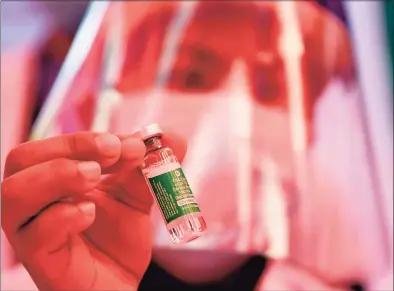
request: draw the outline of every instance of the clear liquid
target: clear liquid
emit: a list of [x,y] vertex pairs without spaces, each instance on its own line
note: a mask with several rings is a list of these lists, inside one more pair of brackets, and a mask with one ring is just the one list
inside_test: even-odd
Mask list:
[[[207,226],[201,212],[197,212],[184,215],[170,222],[166,226],[172,241],[177,244],[184,244],[196,239],[205,233],[207,229]],[[151,192],[158,206],[158,204],[155,195],[147,179],[150,173],[156,169],[164,167],[175,163],[179,163],[176,157],[171,149],[162,147],[161,142],[159,138],[155,138],[146,142],[147,149],[147,153],[143,162],[141,168]],[[162,212],[163,220],[166,221],[163,214]]]
[[167,225],[167,229],[170,235],[171,240],[175,243],[182,244],[190,242],[198,238],[205,233],[207,227],[204,219],[201,213],[191,213],[178,218]]

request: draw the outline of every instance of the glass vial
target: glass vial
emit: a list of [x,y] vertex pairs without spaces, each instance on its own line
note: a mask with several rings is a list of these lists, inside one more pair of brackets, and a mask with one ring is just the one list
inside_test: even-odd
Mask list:
[[170,148],[164,147],[161,140],[163,133],[158,124],[155,123],[139,129],[136,133],[145,143],[147,151],[144,159],[141,165],[141,169],[153,196],[160,210],[166,224],[167,229],[173,242],[178,244],[187,243],[201,236],[206,231],[207,227],[196,200],[185,177],[181,166],[173,152]]

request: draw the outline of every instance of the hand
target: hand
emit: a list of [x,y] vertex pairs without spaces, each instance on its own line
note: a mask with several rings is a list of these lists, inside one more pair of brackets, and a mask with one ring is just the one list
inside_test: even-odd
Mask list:
[[[80,133],[54,137],[49,139],[22,144],[11,151],[7,158],[5,169],[5,178],[2,184],[2,226],[19,259],[24,265],[40,290],[137,290],[138,286],[151,258],[151,233],[149,213],[153,201],[139,168],[145,153],[145,145],[134,136],[120,137],[110,134]],[[162,141],[173,149],[181,160],[186,150],[185,141],[170,135],[165,135]]]

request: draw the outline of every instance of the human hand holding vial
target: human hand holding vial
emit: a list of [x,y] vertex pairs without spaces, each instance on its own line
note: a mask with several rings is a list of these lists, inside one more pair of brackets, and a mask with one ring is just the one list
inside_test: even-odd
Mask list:
[[187,243],[196,239],[205,233],[207,227],[196,200],[192,192],[178,160],[171,149],[163,146],[161,139],[163,135],[163,132],[158,124],[154,123],[141,128],[135,134],[142,139],[146,146],[146,152],[145,157],[141,165],[141,169],[152,194],[159,208],[171,238],[174,243],[181,244]]

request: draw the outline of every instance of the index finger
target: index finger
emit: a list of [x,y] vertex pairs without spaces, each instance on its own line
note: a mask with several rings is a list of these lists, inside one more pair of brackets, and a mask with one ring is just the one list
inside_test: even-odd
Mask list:
[[11,151],[7,157],[5,168],[5,178],[6,178],[22,170],[32,166],[38,164],[54,159],[65,158],[84,161],[96,161],[103,167],[107,167],[117,162],[121,153],[121,142],[117,136],[109,133],[103,133],[84,132],[80,133],[62,135],[42,140],[34,141],[25,143],[18,146]]

